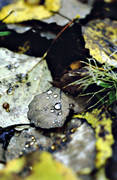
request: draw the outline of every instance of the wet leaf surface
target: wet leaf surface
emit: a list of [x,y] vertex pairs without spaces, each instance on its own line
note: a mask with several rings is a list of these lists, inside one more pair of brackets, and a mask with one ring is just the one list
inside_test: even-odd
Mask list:
[[59,89],[57,88],[53,88],[48,89],[48,91],[39,95],[35,96],[31,103],[29,105],[28,118],[32,124],[33,123],[36,127],[44,128],[48,128],[47,129],[51,128],[62,127],[66,120],[67,121],[73,113],[77,113],[83,111],[83,108],[71,97],[67,95]]
[[1,56],[0,57],[0,73],[1,71],[0,78],[1,82],[0,87],[0,92],[1,96],[0,101],[0,110],[1,114],[0,119],[0,125],[1,127],[5,127],[18,124],[25,124],[30,122],[27,118],[28,105],[29,103],[32,99],[39,91],[41,92],[50,86],[48,81],[51,81],[51,76],[48,70],[47,69],[47,65],[45,61],[40,62],[40,58],[31,57],[24,55],[16,54],[4,48],[1,48],[0,51]]

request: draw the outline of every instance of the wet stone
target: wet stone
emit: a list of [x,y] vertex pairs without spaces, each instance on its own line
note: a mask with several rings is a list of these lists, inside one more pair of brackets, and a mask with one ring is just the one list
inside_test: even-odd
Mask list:
[[71,168],[77,173],[81,173],[87,169],[91,172],[95,167],[95,137],[93,129],[83,120],[81,120],[78,118],[74,118],[70,120],[61,128],[51,129],[41,129],[29,128],[26,130],[21,131],[23,132],[15,133],[15,134],[11,139],[6,151],[5,155],[6,161],[10,160],[37,150],[38,151],[46,151],[50,152],[53,156],[53,157],[67,166]]
[[78,127],[78,129],[76,125],[77,121],[73,119],[68,125],[70,129],[71,134],[70,135],[70,140],[66,148],[61,149],[61,151],[58,151],[53,154],[54,158],[59,161],[60,161],[67,166],[71,168],[77,173],[83,172],[83,169],[85,172],[85,169],[93,170],[95,166],[95,136],[93,131],[89,125],[85,122]]
[[7,150],[5,156],[7,161],[11,160],[12,159],[20,157],[22,155],[27,154],[34,151],[39,150],[47,150],[48,147],[52,145],[52,142],[50,138],[45,136],[43,136],[43,134],[37,130],[34,129],[34,128],[30,128],[26,130],[21,131],[23,132],[15,133],[15,134],[11,139],[9,144],[7,148]]
[[78,119],[74,118],[76,119],[71,119],[63,128],[53,129],[48,130],[44,129],[37,129],[29,127],[26,129],[19,132],[15,132],[14,136],[11,139],[7,148],[5,155],[6,161],[8,161],[12,159],[20,157],[22,155],[24,155],[36,150],[41,151],[47,151],[51,153],[58,152],[63,149],[67,148],[67,144],[69,144],[70,140],[73,140],[69,137],[75,132],[71,132],[72,129],[74,129],[74,126],[78,131],[78,129],[82,124],[82,122]]
[[48,91],[38,95],[34,97],[34,98],[30,104],[29,105],[28,118],[30,121],[32,123],[37,127],[48,129],[51,128],[62,127],[70,113],[72,109],[76,114],[76,112],[78,113],[82,111],[82,109],[79,104],[74,101],[76,100],[74,100],[59,89],[54,87],[53,87],[48,90]]

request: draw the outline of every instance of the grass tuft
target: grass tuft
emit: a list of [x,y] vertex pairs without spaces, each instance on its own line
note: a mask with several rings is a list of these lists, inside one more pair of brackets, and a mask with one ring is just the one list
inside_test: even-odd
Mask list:
[[[96,104],[92,106],[94,106],[101,103],[101,104],[105,104],[110,105],[115,101],[117,100],[117,68],[110,66],[106,64],[105,64],[100,67],[99,67],[94,59],[90,59],[87,61],[89,61],[88,63],[82,62],[85,63],[85,68],[87,72],[85,76],[69,84],[69,85],[67,86],[76,85],[80,87],[80,96],[92,95],[91,96],[89,100],[90,102],[94,96],[95,97],[98,99],[98,100]],[[90,87],[91,87],[93,86],[95,87],[95,91],[91,91]],[[89,93],[88,90],[88,89],[90,89]]]

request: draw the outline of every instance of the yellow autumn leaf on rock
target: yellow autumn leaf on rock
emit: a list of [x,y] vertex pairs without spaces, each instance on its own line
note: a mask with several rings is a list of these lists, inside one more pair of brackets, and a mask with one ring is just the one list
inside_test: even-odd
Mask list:
[[72,170],[66,167],[62,164],[56,161],[52,158],[52,155],[46,152],[41,153],[41,154],[38,152],[34,152],[24,157],[8,162],[6,166],[3,170],[0,171],[0,179],[3,180],[22,180],[22,175],[21,177],[22,172],[25,173],[26,169],[30,172],[27,175],[27,171],[25,177],[23,177],[23,180],[62,180],[80,180],[75,174]]
[[84,35],[85,43],[86,43],[85,47],[89,49],[91,56],[101,63],[107,63],[110,65],[117,67],[117,31],[117,21],[106,19],[102,20],[93,20],[88,23],[85,28]]
[[44,5],[38,5],[36,4],[32,5],[28,3],[27,3],[23,0],[17,0],[16,3],[11,4],[4,7],[2,9],[0,12],[0,18],[1,20],[8,15],[9,12],[14,11],[9,17],[4,20],[4,22],[9,23],[16,23],[28,20],[37,19],[35,20],[40,20],[46,18],[48,18],[53,15],[52,11],[58,11],[60,7],[60,0],[45,0],[45,1]]
[[113,136],[112,133],[112,123],[111,119],[106,116],[106,114],[101,112],[101,110],[95,109],[91,112],[87,112],[83,114],[73,116],[75,117],[82,118],[86,119],[89,124],[91,124],[92,128],[94,128],[95,132],[96,140],[96,151],[97,149],[96,158],[96,167],[99,168],[105,164],[107,159],[112,156],[112,149],[111,147],[114,142]]

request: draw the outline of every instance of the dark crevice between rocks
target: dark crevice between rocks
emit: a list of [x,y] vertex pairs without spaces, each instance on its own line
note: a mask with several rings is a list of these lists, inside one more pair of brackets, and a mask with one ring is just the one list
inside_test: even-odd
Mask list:
[[84,18],[80,19],[80,23],[83,25],[85,25],[90,21],[96,19],[101,19],[108,18],[112,20],[117,20],[117,12],[116,14],[117,8],[117,1],[112,1],[114,2],[108,3],[104,2],[104,0],[96,0],[94,3],[91,11],[90,14],[89,14]]
[[72,62],[77,61],[86,60],[86,58],[90,57],[88,49],[85,48],[85,42],[83,37],[82,35],[81,26],[77,21],[74,23],[69,27],[62,33],[51,47],[48,52],[46,59],[50,70],[54,79],[55,80],[59,80],[60,78],[64,73],[67,69],[70,69],[69,66]]
[[[21,25],[25,27],[26,26],[30,26],[31,28],[31,29],[23,33],[18,33],[14,30],[9,29],[5,24],[1,22],[0,27],[0,31],[9,31],[11,34],[7,36],[1,37],[0,38],[0,47],[4,47],[9,49],[10,50],[15,52],[22,53],[32,56],[38,57],[42,57],[49,47],[54,37],[56,37],[56,34],[63,28],[55,23],[48,24],[41,21],[34,20],[30,21],[32,20],[29,21],[25,21],[20,24]],[[21,52],[20,49],[21,47],[24,48],[24,52]]]
[[[14,136],[15,132],[17,132],[17,130],[15,128],[18,126],[30,125],[31,124],[16,124],[18,125],[14,125],[4,128],[0,127],[0,142],[3,146],[4,150],[7,150],[7,147],[9,143],[11,138]],[[32,127],[34,127],[32,123],[31,125]]]
[[3,145],[3,148],[6,150],[10,140],[13,135],[14,135],[15,131],[13,127],[9,128],[11,127],[7,128],[0,128],[0,143],[4,144]]
[[[49,46],[51,42],[51,40],[47,40],[46,38],[40,36],[39,30],[38,32],[36,29],[32,29],[22,34],[18,33],[14,32],[16,31],[10,30],[11,34],[11,35],[4,37],[0,37],[0,47],[4,47],[9,49],[10,50],[15,52],[19,52],[20,54],[20,49],[18,48],[22,47],[22,48],[24,47],[24,53],[25,54],[32,56],[39,57],[43,56],[43,55]],[[25,47],[23,46],[25,46],[26,43],[27,45],[27,47]]]

